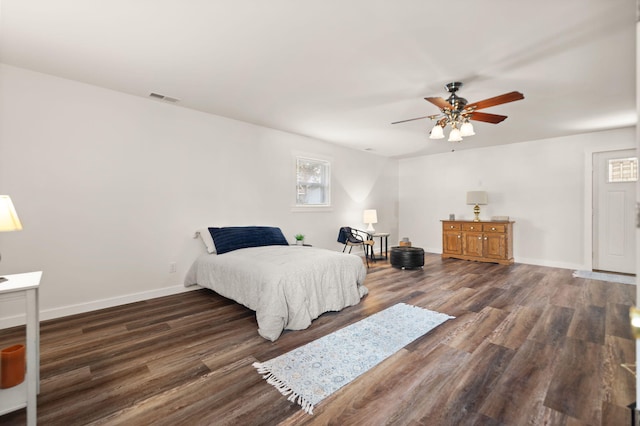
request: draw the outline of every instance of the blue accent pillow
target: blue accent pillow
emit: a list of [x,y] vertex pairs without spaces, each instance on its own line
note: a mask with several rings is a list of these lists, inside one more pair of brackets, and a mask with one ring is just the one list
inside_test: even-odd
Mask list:
[[274,245],[289,245],[281,230],[277,227],[255,226],[248,226],[244,227],[234,227],[208,228],[211,235],[214,241],[217,253],[221,254],[235,250],[244,248]]

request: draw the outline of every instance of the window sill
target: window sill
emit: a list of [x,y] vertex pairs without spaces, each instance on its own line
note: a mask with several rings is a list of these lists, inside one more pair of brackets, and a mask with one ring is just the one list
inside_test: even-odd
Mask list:
[[291,212],[329,212],[333,211],[333,207],[331,206],[292,206],[291,208]]

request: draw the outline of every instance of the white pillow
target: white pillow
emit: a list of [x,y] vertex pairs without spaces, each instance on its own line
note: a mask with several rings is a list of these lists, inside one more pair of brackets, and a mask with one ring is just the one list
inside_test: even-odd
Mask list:
[[198,229],[196,232],[196,236],[199,236],[202,241],[206,247],[207,251],[211,254],[216,253],[216,250],[214,242],[210,232],[208,228],[201,228],[203,229]]

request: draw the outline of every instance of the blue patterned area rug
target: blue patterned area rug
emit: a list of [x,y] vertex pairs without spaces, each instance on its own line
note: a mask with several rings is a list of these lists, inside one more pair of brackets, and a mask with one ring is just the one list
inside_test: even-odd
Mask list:
[[635,276],[615,274],[611,273],[606,273],[587,271],[581,271],[577,270],[573,272],[573,277],[582,278],[612,282],[625,284],[629,284],[636,285],[636,278]]
[[312,414],[314,406],[328,396],[378,364],[411,342],[448,320],[455,317],[403,303],[399,303],[360,321],[270,360],[253,364],[259,373],[291,401],[297,402],[307,413]]

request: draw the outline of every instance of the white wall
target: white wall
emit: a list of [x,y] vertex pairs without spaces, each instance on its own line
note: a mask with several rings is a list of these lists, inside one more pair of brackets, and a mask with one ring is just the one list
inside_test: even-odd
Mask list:
[[481,207],[481,219],[488,220],[492,216],[509,216],[514,222],[514,256],[516,262],[579,269],[590,269],[591,261],[589,257],[591,241],[590,228],[590,160],[593,152],[613,150],[635,147],[635,127],[471,150],[458,151],[400,161],[400,202],[399,228],[400,236],[410,237],[414,244],[434,253],[442,253],[441,221],[453,213],[457,219],[473,219],[473,207],[465,205],[468,190],[487,190],[490,204]]
[[[183,291],[182,280],[193,259],[204,250],[199,241],[192,238],[195,229],[206,226],[241,225],[278,225],[292,242],[295,233],[305,233],[307,244],[341,251],[336,239],[339,226],[348,225],[363,228],[362,211],[366,208],[378,208],[378,230],[392,232],[392,239],[397,239],[397,214],[398,162],[364,152],[346,149],[327,143],[179,107],[0,64],[0,194],[11,195],[25,230],[0,234],[0,274],[44,270],[41,292],[42,319]],[[327,212],[292,212],[295,152],[332,159],[332,210]],[[0,301],[0,326],[21,322],[21,305]],[[169,262],[177,262],[177,273],[169,275]]]

